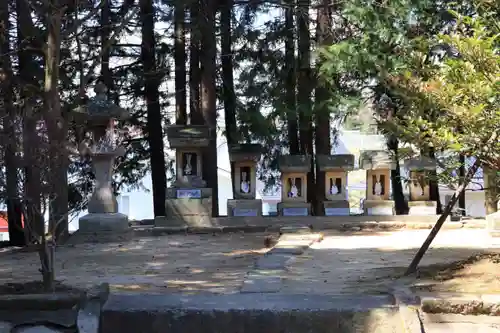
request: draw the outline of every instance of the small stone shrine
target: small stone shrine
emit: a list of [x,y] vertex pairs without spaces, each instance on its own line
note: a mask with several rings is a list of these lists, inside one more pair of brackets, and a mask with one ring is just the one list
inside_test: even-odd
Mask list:
[[348,176],[348,172],[354,169],[354,156],[350,154],[340,154],[338,155],[317,155],[317,161],[320,171],[325,173],[325,200],[323,204],[324,211],[326,216],[345,215],[350,215],[350,207],[348,197],[347,184]]
[[256,167],[262,153],[262,146],[258,144],[237,144],[229,146],[229,156],[231,163],[234,163],[235,173],[233,187],[234,199],[227,200],[227,212],[228,216],[262,216],[262,200],[256,198]]
[[408,203],[409,207],[409,215],[436,215],[437,206],[437,202],[430,200],[429,173],[437,168],[434,160],[426,157],[419,157],[421,158],[410,159],[405,162],[405,167],[409,172],[410,175],[408,184],[410,196],[410,199]]
[[206,187],[206,182],[203,178],[202,170],[203,168],[203,160],[202,156],[203,148],[209,145],[210,131],[207,126],[183,125],[173,125],[167,127],[167,134],[171,149],[176,149],[176,179],[172,188],[167,188],[166,199],[166,208],[167,218],[155,218],[155,224],[162,226],[177,226],[182,225],[199,226],[210,225],[210,221],[212,213],[212,189]]
[[79,144],[79,151],[81,155],[91,157],[95,178],[95,187],[88,203],[88,214],[79,219],[79,232],[112,231],[125,231],[129,229],[128,215],[118,213],[118,204],[112,186],[113,167],[116,157],[123,156],[125,149],[117,144],[119,137],[114,126],[116,120],[123,120],[129,117],[128,111],[119,107],[107,99],[107,87],[99,80],[94,89],[96,94],[87,105],[78,107],[71,114],[71,118],[77,125],[78,131],[86,137]]
[[278,203],[278,214],[281,216],[307,216],[311,214],[311,205],[307,201],[307,175],[311,168],[311,157],[304,155],[285,155],[280,157],[279,162],[279,167],[281,174],[282,202]]
[[391,176],[391,170],[396,169],[396,164],[388,152],[380,150],[382,151],[362,151],[360,155],[360,160],[359,164],[360,168],[366,170],[366,198],[363,204],[364,214],[369,215],[394,215],[395,204],[393,200],[390,200],[391,194],[390,182]]

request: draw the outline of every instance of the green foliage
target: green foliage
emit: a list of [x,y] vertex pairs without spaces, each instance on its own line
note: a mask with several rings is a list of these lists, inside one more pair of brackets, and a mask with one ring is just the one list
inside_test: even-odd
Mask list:
[[[440,151],[450,151],[478,158],[482,164],[498,169],[500,158],[500,80],[500,58],[498,44],[499,29],[494,26],[485,26],[481,18],[474,19],[463,17],[457,14],[458,23],[455,31],[448,34],[441,34],[428,41],[420,40],[415,41],[413,49],[405,55],[407,69],[387,76],[386,82],[404,102],[406,108],[393,120],[383,124],[387,129],[405,140],[422,149],[430,147]],[[457,53],[457,57],[446,57],[444,61],[436,64],[425,60],[429,49],[436,45],[445,45],[447,49]]]

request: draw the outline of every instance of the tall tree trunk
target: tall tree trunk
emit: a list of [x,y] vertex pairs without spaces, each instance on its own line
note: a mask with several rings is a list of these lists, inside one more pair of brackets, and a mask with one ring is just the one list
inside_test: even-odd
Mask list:
[[16,118],[12,101],[13,96],[12,85],[12,73],[10,45],[10,29],[8,1],[3,1],[0,5],[0,20],[2,29],[0,29],[0,67],[2,74],[0,77],[0,95],[2,99],[2,106],[1,114],[3,125],[3,138],[0,138],[4,146],[4,159],[6,174],[6,193],[7,217],[9,229],[9,236],[10,244],[16,246],[21,246],[25,245],[25,239],[21,221],[21,212],[19,203],[18,182],[17,172],[18,166],[16,159],[16,152],[18,147],[15,130],[15,124]]
[[175,4],[174,24],[175,44],[174,52],[175,70],[175,86],[176,108],[176,124],[187,124],[187,119],[186,90],[187,86],[186,77],[186,61],[185,38],[185,2],[182,0],[178,0]]
[[286,1],[285,18],[286,37],[285,46],[285,70],[287,74],[286,76],[285,91],[285,101],[287,113],[287,125],[288,139],[290,154],[299,154],[300,152],[298,132],[298,127],[296,93],[296,70],[295,47],[295,38],[294,29],[295,31],[294,16],[295,2],[291,0]]
[[191,0],[190,11],[190,36],[189,59],[190,68],[189,69],[190,102],[190,118],[191,124],[203,124],[203,117],[201,113],[200,84],[201,80],[200,57],[200,27],[199,29],[200,21],[200,0]]
[[483,168],[483,173],[485,192],[485,207],[487,215],[497,212],[498,208],[499,199],[500,191],[500,181],[496,171],[486,167]]
[[24,211],[26,215],[24,220],[25,226],[28,232],[27,238],[30,242],[39,237],[43,234],[45,229],[44,220],[41,210],[41,198],[42,194],[41,175],[42,161],[38,158],[41,149],[36,127],[36,117],[33,110],[33,87],[38,87],[36,76],[38,65],[35,60],[35,55],[33,51],[37,46],[29,44],[35,39],[33,35],[34,27],[27,2],[23,0],[16,0],[17,28],[17,50],[19,70],[20,92],[23,103],[21,111],[23,115],[23,162],[25,174],[24,189],[25,187],[24,200]]
[[298,56],[299,60],[298,83],[298,94],[297,99],[299,114],[299,124],[300,146],[301,153],[311,156],[311,170],[308,174],[307,181],[307,200],[312,204],[313,210],[317,204],[314,176],[315,170],[313,140],[312,106],[311,99],[311,82],[310,53],[311,42],[309,26],[309,16],[310,0],[298,0],[297,16],[298,30]]
[[163,121],[159,101],[159,74],[157,70],[155,57],[156,47],[154,31],[154,11],[153,0],[140,0],[140,6],[142,33],[141,58],[143,66],[145,90],[145,98],[147,106],[147,124],[148,140],[150,148],[150,154],[153,194],[154,216],[166,216],[165,202],[166,192],[166,179],[164,149],[162,125]]
[[49,198],[49,229],[51,233],[57,241],[64,241],[68,235],[68,195],[67,184],[68,154],[65,143],[66,137],[66,125],[62,115],[61,105],[58,87],[60,59],[61,35],[62,16],[64,15],[64,9],[58,0],[50,0],[47,27],[48,35],[45,59],[45,86],[44,90],[45,97],[44,101],[45,121],[47,125],[49,140],[49,168],[51,184]]
[[[460,193],[458,199],[458,205],[460,210],[460,214],[463,216],[467,215],[466,214],[466,200],[465,196],[466,192],[465,190],[461,192]],[[466,160],[464,155],[460,154],[459,159],[459,174],[460,182],[462,182],[466,174],[466,167],[465,162]]]
[[106,0],[101,9],[100,28],[102,53],[101,58],[101,78],[104,83],[108,89],[107,96],[109,99],[113,99],[118,103],[117,99],[112,97],[113,86],[113,82],[112,75],[110,68],[110,63],[111,47],[108,46],[111,32],[111,0]]
[[59,0],[50,0],[47,7],[47,38],[45,58],[44,103],[44,119],[48,130],[49,144],[49,177],[51,185],[49,187],[49,234],[52,238],[41,237],[42,248],[39,253],[42,266],[41,270],[46,291],[53,291],[55,277],[53,256],[55,248],[54,240],[58,242],[65,240],[68,234],[67,225],[68,211],[67,171],[68,155],[65,142],[66,136],[66,125],[62,115],[61,105],[58,86],[59,76],[62,19],[65,11]]
[[216,0],[201,0],[200,13],[203,13],[200,21],[203,33],[201,40],[201,112],[205,122],[210,127],[210,140],[209,145],[205,150],[203,161],[203,170],[206,177],[207,186],[212,189],[212,216],[218,216],[218,193],[217,160],[217,137],[216,82],[216,57],[217,51],[215,33],[215,24]]
[[388,148],[392,151],[396,167],[394,170],[391,170],[391,175],[392,193],[395,204],[396,215],[400,215],[407,214],[409,210],[408,204],[405,199],[404,195],[403,188],[400,171],[399,156],[399,141],[396,137],[392,136],[388,138]]
[[[331,155],[330,121],[330,112],[327,104],[330,97],[329,91],[322,82],[316,80],[315,99],[315,146],[316,154],[321,155]],[[316,38],[318,46],[328,45],[332,43],[331,31],[332,27],[332,20],[329,0],[322,0],[317,12]],[[324,215],[324,210],[321,203],[325,200],[325,172],[320,171],[318,163],[316,166],[316,182],[315,186],[317,203],[316,208],[316,215]],[[323,59],[320,57],[316,66],[318,68],[320,67]]]
[[[225,126],[228,148],[233,144],[238,143],[236,117],[236,97],[234,89],[233,66],[232,41],[231,34],[231,24],[233,0],[225,0],[221,8],[221,53],[223,89],[224,110],[225,120]],[[235,171],[234,164],[232,161],[230,164],[231,179],[233,184],[232,189],[234,192],[235,178]]]
[[[437,178],[437,172],[436,170],[432,170],[429,174],[430,174],[429,186],[430,196],[429,196],[431,201],[433,201],[437,203],[436,210],[436,214],[440,215],[443,211],[439,193],[439,184]],[[431,147],[429,150],[429,158],[433,159],[433,161],[436,157],[434,148]]]

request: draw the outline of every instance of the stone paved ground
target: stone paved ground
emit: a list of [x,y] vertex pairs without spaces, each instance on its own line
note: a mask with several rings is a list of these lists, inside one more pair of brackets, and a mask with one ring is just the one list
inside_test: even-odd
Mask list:
[[[77,287],[86,287],[107,281],[112,288],[125,291],[136,291],[161,292],[182,290],[187,292],[204,291],[230,293],[238,291],[245,275],[252,267],[257,257],[268,250],[264,248],[264,241],[267,234],[257,233],[244,234],[234,233],[235,234],[204,235],[175,235],[137,239],[127,242],[107,244],[82,244],[58,248],[56,254],[56,274],[59,281]],[[17,252],[19,253],[0,253],[0,284],[15,282],[21,283],[40,279],[39,261],[36,253]]]
[[[389,277],[401,275],[428,234],[430,230],[409,230],[386,233],[354,233],[349,235],[336,232],[325,232],[323,241],[314,244],[289,267],[289,272],[285,278],[281,293],[347,294],[352,293],[376,293],[386,291],[391,282]],[[477,252],[500,250],[500,241],[492,240],[484,230],[441,230],[431,248],[423,258],[421,265],[443,264],[465,259]]]

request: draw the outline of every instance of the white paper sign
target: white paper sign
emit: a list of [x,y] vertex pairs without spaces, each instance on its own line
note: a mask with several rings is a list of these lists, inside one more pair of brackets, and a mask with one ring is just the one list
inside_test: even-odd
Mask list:
[[305,206],[304,208],[283,208],[283,216],[308,216],[308,210]]
[[177,190],[177,198],[182,199],[202,198],[201,197],[201,190],[199,189],[181,189]]

